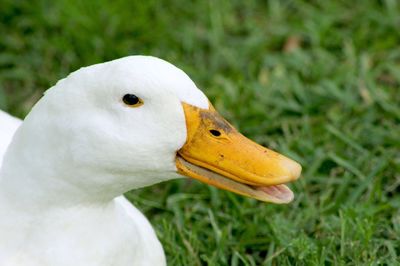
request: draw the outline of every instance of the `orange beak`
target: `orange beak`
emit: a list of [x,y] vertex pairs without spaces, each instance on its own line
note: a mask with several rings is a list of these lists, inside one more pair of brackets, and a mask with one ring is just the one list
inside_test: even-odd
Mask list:
[[255,143],[242,135],[231,125],[210,105],[209,109],[201,109],[182,102],[186,120],[187,132],[187,140],[183,147],[177,152],[176,165],[179,173],[186,176],[197,179],[205,183],[246,196],[267,202],[280,203],[288,203],[293,200],[293,192],[284,184],[300,178],[301,167],[297,162]]

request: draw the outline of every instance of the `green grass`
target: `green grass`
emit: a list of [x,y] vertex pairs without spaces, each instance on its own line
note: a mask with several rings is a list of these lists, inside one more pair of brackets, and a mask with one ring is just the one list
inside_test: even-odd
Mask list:
[[164,246],[170,265],[400,265],[400,113],[400,5],[396,0],[366,1],[195,1],[173,0],[161,2],[156,0],[138,1],[30,1],[0,0],[0,107],[22,118],[46,89],[68,73],[80,67],[132,54],[151,54],[168,60],[185,70],[207,94],[220,112],[249,137],[297,160],[303,165],[303,178],[291,186],[297,194],[294,203],[281,206],[266,204],[218,190],[195,181],[178,180],[131,192],[127,195],[151,220]]

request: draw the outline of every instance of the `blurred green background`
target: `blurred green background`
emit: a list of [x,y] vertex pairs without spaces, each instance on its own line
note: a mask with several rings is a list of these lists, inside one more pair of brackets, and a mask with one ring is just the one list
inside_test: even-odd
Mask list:
[[294,203],[280,206],[262,203],[218,190],[195,181],[179,180],[128,193],[128,198],[143,210],[154,226],[167,254],[169,265],[400,265],[400,13],[400,3],[394,0],[368,1],[237,1],[220,0],[212,1],[157,0],[137,1],[68,1],[34,1],[0,0],[0,108],[22,118],[47,89],[69,73],[81,67],[133,54],[148,54],[166,59],[184,70],[210,98],[218,110],[247,136],[300,162],[303,166],[302,179],[290,186],[297,192]]

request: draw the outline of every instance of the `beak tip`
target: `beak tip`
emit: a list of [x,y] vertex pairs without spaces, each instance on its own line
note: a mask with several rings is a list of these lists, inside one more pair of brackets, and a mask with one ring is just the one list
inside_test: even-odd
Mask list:
[[288,171],[289,172],[291,177],[291,181],[295,181],[296,180],[300,177],[302,169],[302,166],[298,163],[290,159],[287,161],[286,161],[284,166]]
[[298,163],[296,162],[292,169],[292,173],[294,180],[296,180],[300,177],[302,170],[302,166]]

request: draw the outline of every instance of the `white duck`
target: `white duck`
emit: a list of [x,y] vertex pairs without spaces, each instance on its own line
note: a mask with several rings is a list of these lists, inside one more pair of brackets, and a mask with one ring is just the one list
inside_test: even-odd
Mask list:
[[285,157],[258,145],[242,136],[215,111],[206,97],[185,73],[169,63],[157,58],[144,56],[132,56],[80,69],[59,82],[47,92],[32,110],[15,134],[5,154],[5,150],[20,121],[0,112],[0,265],[15,266],[76,265],[94,266],[125,265],[166,265],[165,257],[161,246],[148,220],[121,195],[126,191],[185,176],[192,177],[224,189],[269,202],[286,203],[292,200],[294,194],[283,184],[299,178],[301,165]]

